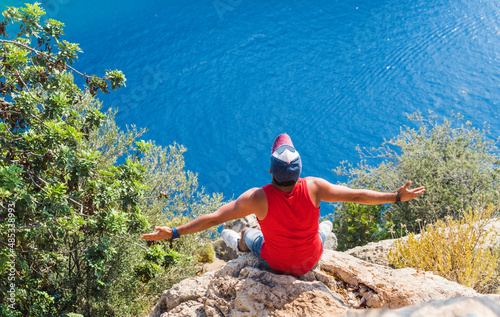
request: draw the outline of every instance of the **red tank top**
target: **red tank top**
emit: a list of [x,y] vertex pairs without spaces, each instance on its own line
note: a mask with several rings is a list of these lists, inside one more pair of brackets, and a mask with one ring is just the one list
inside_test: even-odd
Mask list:
[[321,256],[323,248],[319,235],[319,210],[310,199],[305,179],[299,179],[292,191],[288,193],[279,190],[270,184],[263,187],[267,197],[268,211],[266,218],[259,222],[264,237],[264,241],[261,251],[261,256],[275,272],[296,276],[300,276],[310,271],[319,260]]

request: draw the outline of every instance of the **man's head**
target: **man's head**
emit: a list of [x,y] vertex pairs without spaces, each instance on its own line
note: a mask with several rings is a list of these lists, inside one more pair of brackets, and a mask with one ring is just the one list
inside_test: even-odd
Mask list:
[[271,167],[270,171],[273,175],[273,178],[278,185],[286,186],[294,184],[299,178],[302,168],[301,158],[298,152],[294,147],[290,137],[286,134],[280,134],[275,140],[273,144],[271,158]]

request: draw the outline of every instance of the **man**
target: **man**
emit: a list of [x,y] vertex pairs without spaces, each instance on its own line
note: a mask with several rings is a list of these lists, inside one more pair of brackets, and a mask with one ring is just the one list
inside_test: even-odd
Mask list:
[[244,228],[240,236],[232,230],[223,230],[222,237],[228,245],[239,252],[253,252],[266,268],[277,273],[299,276],[311,270],[319,260],[323,251],[323,245],[332,228],[331,222],[327,221],[319,224],[319,216],[320,202],[350,202],[370,205],[375,204],[397,203],[412,200],[426,190],[424,187],[408,189],[412,182],[409,181],[395,192],[380,192],[363,189],[351,189],[347,187],[332,184],[323,179],[314,177],[299,178],[302,167],[301,159],[288,134],[281,134],[275,140],[272,148],[271,163],[272,183],[260,188],[253,188],[245,192],[236,200],[224,205],[214,212],[197,218],[177,228],[155,227],[156,233],[145,234],[140,237],[147,240],[157,240],[177,238],[181,235],[195,233],[230,220],[241,218],[253,214],[257,217],[261,230]]

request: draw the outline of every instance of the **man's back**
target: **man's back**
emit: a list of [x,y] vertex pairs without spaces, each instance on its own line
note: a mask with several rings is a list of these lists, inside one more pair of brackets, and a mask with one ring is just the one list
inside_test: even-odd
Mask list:
[[309,271],[318,261],[322,252],[322,244],[318,234],[319,220],[319,208],[314,205],[310,198],[306,179],[299,179],[293,189],[288,193],[280,190],[271,184],[263,187],[266,196],[268,208],[267,216],[259,222],[263,233],[264,239],[261,252],[261,256],[274,271],[299,276]]
[[[264,187],[260,188],[253,188],[247,191],[238,198],[245,200],[245,204],[248,204],[247,208],[251,208],[256,216],[258,220],[262,220],[266,218],[268,210],[267,197],[264,190]],[[320,198],[319,191],[321,188],[321,184],[318,184],[318,180],[322,180],[315,177],[306,177],[302,179],[307,180],[307,189],[310,201],[312,202],[315,207],[320,208]],[[278,190],[285,193],[289,193],[294,190],[296,184],[289,186],[281,186],[271,183],[265,186],[272,186]]]

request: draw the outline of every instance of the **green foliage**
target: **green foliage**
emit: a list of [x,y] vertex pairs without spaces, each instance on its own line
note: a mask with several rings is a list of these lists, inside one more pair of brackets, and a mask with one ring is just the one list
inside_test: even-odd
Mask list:
[[496,141],[489,136],[487,129],[480,129],[472,127],[470,122],[462,123],[462,116],[453,114],[439,123],[436,117],[430,114],[426,119],[418,112],[408,117],[418,123],[418,128],[403,127],[397,137],[383,143],[381,148],[368,151],[357,149],[362,156],[384,160],[376,166],[369,165],[365,159],[356,166],[344,162],[335,172],[349,177],[349,186],[356,188],[365,188],[388,192],[393,192],[409,180],[413,182],[412,187],[425,186],[427,191],[414,200],[397,205],[386,206],[384,212],[384,221],[378,222],[381,227],[385,226],[385,221],[393,222],[397,226],[406,225],[410,232],[419,232],[418,219],[430,223],[448,216],[453,216],[456,211],[465,209],[476,202],[481,194],[490,196],[490,202],[494,202],[500,174],[500,162]]
[[383,206],[377,205],[363,205],[351,203],[337,205],[334,215],[331,219],[333,224],[333,232],[336,233],[338,241],[338,250],[343,251],[356,246],[364,245],[369,242],[381,240],[389,237],[388,230],[390,223],[384,222],[382,213],[384,210]]
[[147,283],[153,278],[160,272],[160,268],[157,264],[153,263],[144,263],[146,264],[141,264],[137,265],[134,269],[135,273],[135,276],[139,278],[143,283]]
[[170,250],[164,255],[162,264],[164,267],[168,267],[176,264],[181,260],[182,256],[181,254],[173,250]]
[[466,286],[474,288],[477,292],[490,293],[498,293],[500,288],[498,264],[500,260],[500,251],[497,246],[491,246],[490,241],[494,241],[499,236],[497,232],[487,225],[498,215],[498,211],[491,204],[485,207],[479,205],[475,210],[470,209],[455,218],[448,216],[443,220],[439,220],[435,223],[427,226],[421,231],[421,235],[417,237],[414,233],[410,233],[406,238],[397,240],[394,248],[388,254],[389,262],[397,268],[408,267],[429,271]]
[[16,165],[12,165],[8,166],[0,166],[0,197],[8,197],[12,195],[13,191],[18,190],[22,185],[22,179],[20,176],[22,169]]
[[[0,312],[10,316],[110,316],[114,315],[127,316],[146,315],[163,289],[197,272],[199,265],[195,260],[215,230],[183,238],[174,244],[163,241],[146,248],[144,241],[139,241],[139,235],[152,229],[150,224],[178,225],[196,216],[213,211],[221,205],[222,195],[207,196],[198,188],[196,174],[184,171],[183,147],[175,144],[165,148],[139,139],[145,131],[132,126],[123,131],[117,127],[114,117],[117,111],[101,112],[101,104],[96,98],[97,93],[125,86],[125,76],[118,70],[108,70],[104,76],[82,74],[72,67],[80,50],[79,46],[62,39],[64,24],[51,19],[42,22],[43,9],[36,3],[22,8],[7,8],[3,13],[5,20],[0,23],[0,47],[2,58],[0,69],[0,237],[5,242],[10,228],[8,206],[13,206],[15,239],[12,245],[15,260],[16,310],[8,308],[8,279],[0,278]],[[10,246],[3,242],[0,246],[0,273],[9,271]],[[19,33],[6,40],[5,27],[9,22],[19,26]],[[85,77],[87,83],[81,88],[74,83],[73,74]]]

